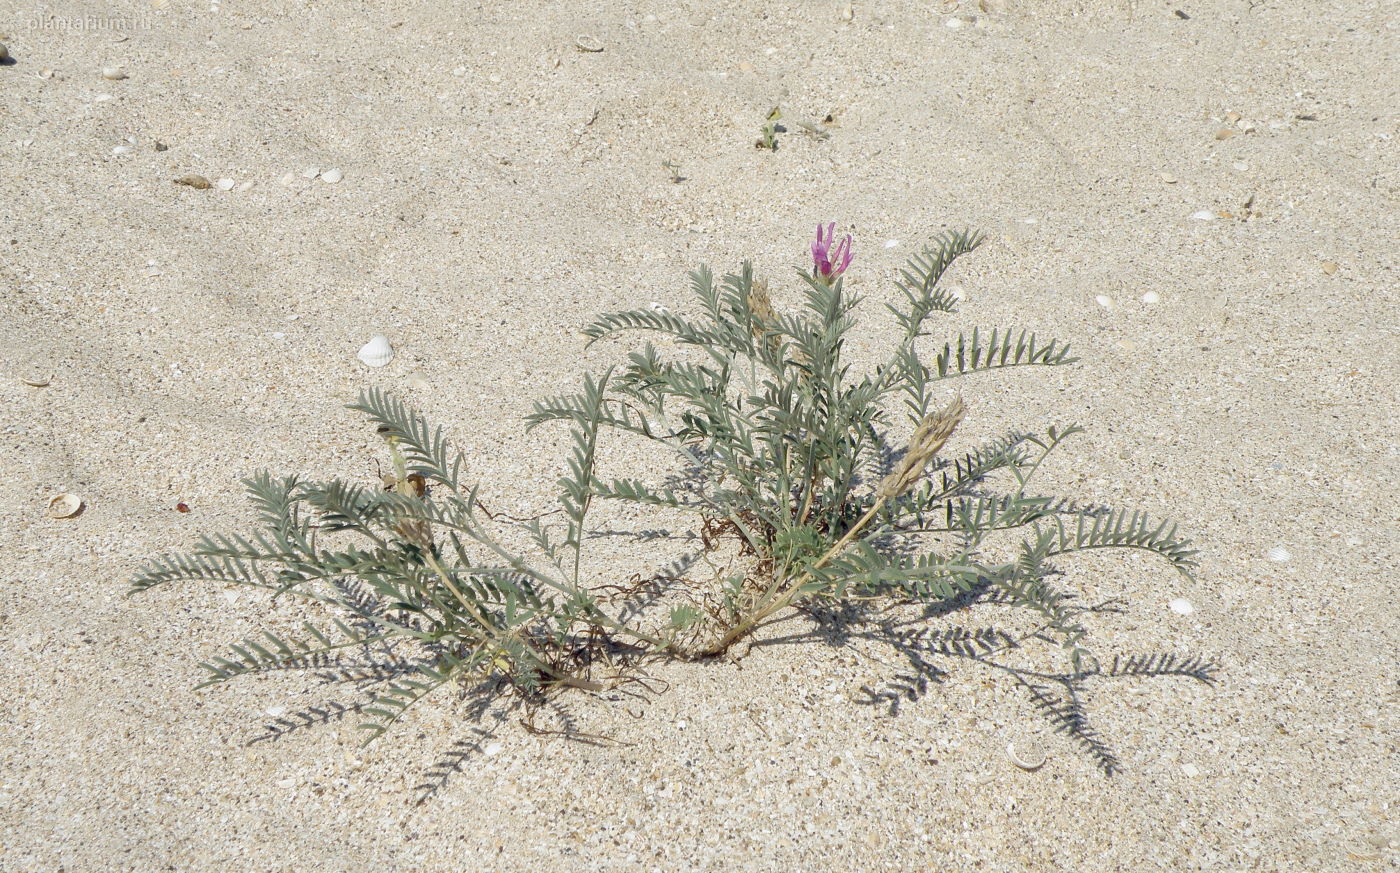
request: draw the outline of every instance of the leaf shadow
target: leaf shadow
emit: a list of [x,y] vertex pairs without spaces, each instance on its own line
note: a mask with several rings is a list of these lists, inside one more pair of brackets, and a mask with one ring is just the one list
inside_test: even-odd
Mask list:
[[[928,605],[916,617],[899,619],[882,614],[865,603],[845,603],[833,608],[808,606],[802,610],[813,622],[812,629],[754,643],[755,647],[819,642],[841,648],[859,640],[890,648],[904,659],[903,667],[883,681],[862,686],[858,704],[884,708],[890,717],[899,717],[905,704],[917,702],[950,677],[953,663],[970,662],[1008,676],[1056,732],[1068,737],[1106,777],[1121,772],[1122,764],[1111,744],[1093,722],[1084,702],[1092,684],[1116,679],[1180,677],[1215,686],[1222,665],[1206,656],[1162,651],[1116,654],[1105,664],[1097,661],[1069,671],[1046,671],[1010,663],[1002,656],[1027,649],[1029,644],[1058,645],[1042,628],[1016,634],[996,624],[973,627],[961,624],[930,629],[925,622],[974,606],[1007,600],[997,591],[977,588]],[[1122,611],[1116,600],[1083,607],[1082,612],[1101,613]]]

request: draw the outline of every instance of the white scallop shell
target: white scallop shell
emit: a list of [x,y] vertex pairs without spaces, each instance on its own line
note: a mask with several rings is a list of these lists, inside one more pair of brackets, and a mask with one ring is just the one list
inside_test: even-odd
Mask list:
[[1009,758],[1017,767],[1029,771],[1037,770],[1046,763],[1047,755],[1045,748],[1040,744],[1033,741],[1020,740],[1007,745],[1007,754]]
[[395,353],[388,339],[382,335],[376,335],[360,348],[357,354],[357,358],[368,367],[376,368],[385,366],[392,361]]
[[1277,546],[1268,550],[1266,557],[1271,561],[1280,563],[1289,561],[1292,557],[1290,552],[1285,547]]
[[48,513],[52,518],[59,519],[74,517],[82,511],[84,505],[82,500],[78,495],[70,493],[64,493],[56,496],[49,501],[48,508]]
[[1184,598],[1174,598],[1168,604],[1171,611],[1180,615],[1191,615],[1195,610],[1193,604],[1188,600]]
[[332,184],[337,183],[342,180],[343,174],[341,170],[337,169],[330,169],[321,173],[321,178],[324,182]]

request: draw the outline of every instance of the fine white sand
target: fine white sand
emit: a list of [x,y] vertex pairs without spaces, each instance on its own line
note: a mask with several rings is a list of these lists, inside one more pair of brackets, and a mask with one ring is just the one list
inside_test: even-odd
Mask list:
[[[745,2],[273,3],[257,0],[34,4],[0,0],[0,36],[15,62],[0,68],[0,708],[0,869],[17,871],[752,870],[1382,870],[1400,860],[1396,579],[1400,564],[1397,65],[1398,9],[1387,0],[1009,0],[993,15],[955,2]],[[1005,430],[1077,422],[1089,428],[1044,470],[1046,490],[1178,518],[1203,552],[1195,583],[1149,557],[1088,556],[1062,562],[1059,585],[1120,608],[1090,619],[1099,656],[1163,653],[1215,663],[1214,686],[1183,677],[1091,679],[1078,703],[1120,772],[1107,778],[1083,743],[1056,730],[1010,673],[963,658],[929,654],[922,684],[911,659],[867,628],[831,634],[802,614],[770,629],[742,662],[650,665],[650,694],[562,694],[537,724],[613,739],[595,744],[527,733],[518,709],[441,696],[364,750],[352,714],[256,743],[274,713],[362,701],[360,690],[298,671],[196,692],[200,660],[265,625],[284,626],[299,613],[248,592],[182,585],[127,599],[127,578],[149,555],[188,547],[199,532],[250,526],[239,480],[257,470],[374,479],[377,437],[345,404],[365,385],[396,389],[449,430],[494,506],[516,513],[548,510],[567,444],[559,430],[522,431],[529,403],[625,356],[625,342],[584,346],[579,330],[595,312],[655,303],[687,309],[686,271],[705,261],[721,272],[750,257],[786,306],[817,221],[833,219],[857,238],[851,286],[868,297],[852,355],[873,362],[887,341],[893,270],[944,227],[982,227],[989,241],[948,275],[966,297],[946,329],[1018,324],[1073,343],[1082,363],[963,379],[969,415],[951,450]],[[590,567],[601,582],[657,571],[672,547],[615,536],[597,540]],[[764,116],[777,103],[789,119],[835,118],[824,141],[789,123],[775,154],[753,148]],[[981,606],[928,622],[931,634],[998,623],[1003,614]],[[356,348],[383,332],[399,355],[380,371],[356,362]],[[1027,773],[1006,759],[1013,740],[1042,742],[1049,762]],[[1030,645],[1008,664],[1062,672],[1056,650]],[[47,518],[48,499],[77,492],[86,510],[71,520]],[[650,457],[619,441],[607,461],[649,475]],[[189,172],[234,183],[229,191],[171,184]],[[897,708],[865,705],[863,687],[906,694]],[[673,525],[637,513],[613,519],[618,530]],[[301,176],[308,168],[343,172],[338,184]]]

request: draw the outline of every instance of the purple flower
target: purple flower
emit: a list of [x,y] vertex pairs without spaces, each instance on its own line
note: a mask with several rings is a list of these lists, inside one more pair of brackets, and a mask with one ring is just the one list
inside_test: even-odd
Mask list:
[[818,223],[816,239],[811,248],[816,276],[826,282],[831,282],[838,278],[848,267],[852,258],[851,244],[853,239],[849,233],[833,247],[835,240],[835,222],[830,222],[825,229]]

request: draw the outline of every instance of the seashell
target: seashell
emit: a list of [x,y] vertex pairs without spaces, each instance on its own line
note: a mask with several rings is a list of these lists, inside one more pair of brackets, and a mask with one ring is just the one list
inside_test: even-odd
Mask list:
[[488,744],[484,747],[483,751],[486,756],[494,756],[498,754],[502,751],[502,744],[498,742],[493,742]]
[[581,35],[576,38],[575,45],[579,51],[590,53],[596,53],[604,51],[604,46],[602,42],[594,36],[588,35]]
[[118,81],[129,78],[126,73],[120,66],[110,66],[103,68],[101,72],[102,78],[107,80]]
[[229,191],[233,189],[235,185],[235,183],[233,179],[225,177],[218,180],[216,184],[217,188],[222,191]]
[[208,179],[200,175],[191,173],[184,175],[172,181],[176,184],[183,185],[199,190],[209,189],[212,186]]
[[885,242],[884,244],[886,248],[895,248],[900,244],[900,240],[890,239]]
[[51,377],[47,376],[39,376],[41,377],[23,378],[21,381],[28,386],[38,388],[48,387],[50,383]]
[[332,184],[337,183],[342,180],[343,174],[341,170],[337,169],[332,169],[324,171],[319,175],[324,182]]
[[75,517],[84,509],[84,503],[78,495],[70,493],[64,493],[56,496],[48,502],[48,513],[51,518],[60,519]]
[[1334,261],[1323,261],[1321,265],[1322,272],[1329,276],[1336,274],[1339,269],[1339,264]]
[[360,348],[357,354],[357,358],[368,367],[374,368],[383,367],[392,361],[395,353],[386,336],[376,335]]
[[1266,557],[1271,561],[1281,563],[1291,560],[1291,554],[1285,547],[1277,546],[1267,550]]
[[302,177],[309,180],[313,180],[320,175],[320,168],[316,167],[310,167],[301,172]]
[[2,43],[0,43],[0,65],[8,62],[10,58],[9,52],[6,46]]
[[427,391],[430,386],[429,382],[420,374],[415,373],[407,379],[406,384],[409,389],[417,391]]
[[1216,217],[1215,213],[1209,210],[1199,210],[1191,214],[1192,219],[1203,220],[1214,220]]
[[45,80],[49,80],[54,78],[57,72],[52,68],[43,68],[37,73],[38,77]]
[[288,172],[281,178],[280,183],[285,186],[289,186],[295,183],[297,176],[293,172]]
[[1153,291],[1149,291],[1142,295],[1141,301],[1148,304],[1155,304],[1160,302],[1160,293]]
[[1111,311],[1114,307],[1114,302],[1111,297],[1104,295],[1097,295],[1095,298],[1096,303],[1105,309]]
[[1036,742],[1028,740],[1020,740],[1008,744],[1007,749],[1008,758],[1018,767],[1024,770],[1031,771],[1037,770],[1045,764],[1047,759],[1047,754],[1044,746]]
[[1183,616],[1190,615],[1195,611],[1193,604],[1188,600],[1184,598],[1175,598],[1169,601],[1168,607],[1175,613]]

